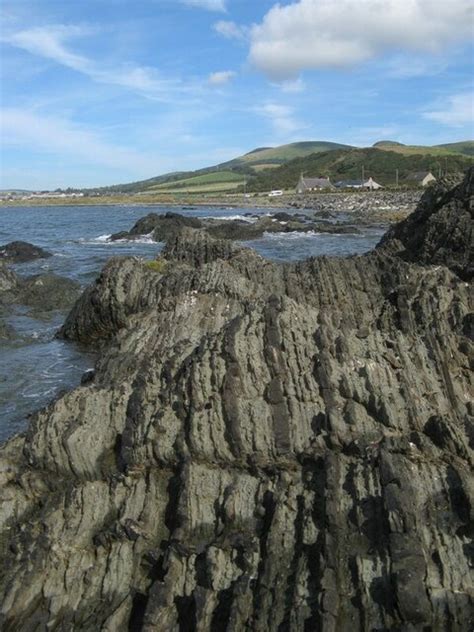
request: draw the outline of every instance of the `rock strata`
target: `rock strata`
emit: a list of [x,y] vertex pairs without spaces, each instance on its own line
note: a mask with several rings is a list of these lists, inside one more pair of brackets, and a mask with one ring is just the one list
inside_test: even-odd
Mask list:
[[409,261],[445,265],[466,280],[471,280],[474,272],[474,237],[473,233],[474,205],[472,194],[474,173],[472,169],[461,182],[455,177],[451,177],[431,187],[414,213],[400,223],[392,227],[384,237],[382,243],[387,245],[400,256]]
[[[267,631],[468,630],[473,610],[472,554],[473,518],[472,293],[464,279],[470,263],[457,259],[453,267],[448,249],[435,265],[429,259],[431,232],[421,221],[423,258],[413,263],[411,246],[396,233],[371,254],[347,259],[317,258],[285,266],[269,262],[252,252],[188,226],[170,237],[156,270],[136,258],[114,258],[79,300],[64,326],[63,336],[103,348],[99,362],[82,384],[33,416],[28,434],[11,439],[1,450],[0,628],[11,631],[55,630],[154,631]],[[471,203],[472,172],[461,186],[442,193],[442,207],[424,197],[425,222],[441,216],[453,235],[460,217],[455,208]]]

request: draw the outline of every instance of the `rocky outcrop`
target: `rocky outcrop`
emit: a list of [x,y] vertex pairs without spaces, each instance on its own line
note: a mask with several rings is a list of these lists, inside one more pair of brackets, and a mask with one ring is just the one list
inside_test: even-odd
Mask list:
[[52,257],[52,254],[39,247],[29,243],[21,241],[14,241],[0,247],[0,260],[9,263],[22,263],[42,258]]
[[277,213],[272,215],[258,216],[252,217],[253,221],[247,221],[242,219],[224,220],[207,218],[203,219],[188,217],[175,213],[168,212],[163,214],[151,213],[137,221],[130,231],[124,231],[111,235],[110,241],[137,239],[145,235],[151,237],[154,241],[163,242],[173,238],[180,233],[183,228],[201,229],[216,239],[224,239],[246,241],[262,238],[264,233],[289,232],[313,232],[339,234],[359,234],[360,230],[351,223],[338,221],[318,221],[314,218],[299,214]]
[[[278,265],[264,260],[255,253],[187,227],[169,240],[156,269],[135,258],[114,259],[82,297],[63,328],[67,337],[103,347],[96,369],[80,386],[35,415],[27,435],[14,438],[1,449],[0,628],[7,630],[156,630],[238,631],[469,630],[472,611],[473,438],[472,421],[472,295],[466,282],[446,266],[407,262],[389,242],[368,255],[346,259],[317,258],[295,264]],[[445,207],[461,189],[445,193]],[[469,178],[463,196],[473,196]]]
[[466,280],[471,280],[474,272],[474,237],[473,233],[474,201],[469,193],[473,188],[474,171],[471,170],[461,182],[459,177],[453,176],[429,188],[416,211],[405,220],[391,228],[382,240],[381,245],[386,245],[394,252],[408,261],[445,265]]

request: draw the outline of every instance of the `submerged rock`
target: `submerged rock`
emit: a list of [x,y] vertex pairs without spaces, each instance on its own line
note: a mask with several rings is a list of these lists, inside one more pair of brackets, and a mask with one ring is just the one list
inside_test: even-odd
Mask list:
[[0,260],[10,263],[21,263],[30,261],[41,258],[47,258],[52,256],[52,254],[39,247],[29,243],[21,241],[14,241],[0,247]]
[[[154,270],[136,258],[116,258],[107,265],[96,284],[84,293],[66,321],[64,336],[103,348],[93,378],[36,413],[26,436],[14,438],[1,449],[0,628],[13,631],[43,629],[126,631],[182,630],[331,631],[469,629],[473,605],[470,557],[474,500],[472,477],[472,295],[466,282],[444,264],[406,262],[395,236],[371,254],[347,259],[321,258],[281,265],[265,261],[254,252],[188,227],[170,237],[162,256],[167,264]],[[443,206],[451,204],[455,195],[466,205],[472,196],[472,178],[463,189],[445,191]],[[455,230],[457,214],[449,218]]]

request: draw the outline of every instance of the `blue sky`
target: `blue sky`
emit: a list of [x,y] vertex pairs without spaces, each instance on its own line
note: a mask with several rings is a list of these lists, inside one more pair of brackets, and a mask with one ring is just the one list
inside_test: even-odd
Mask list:
[[473,10],[471,0],[298,0],[277,3],[271,0],[3,0],[1,12],[1,188],[45,188],[104,185],[141,179],[176,170],[195,169],[219,163],[261,146],[272,146],[300,140],[331,140],[365,147],[383,138],[414,144],[435,144],[473,138]]

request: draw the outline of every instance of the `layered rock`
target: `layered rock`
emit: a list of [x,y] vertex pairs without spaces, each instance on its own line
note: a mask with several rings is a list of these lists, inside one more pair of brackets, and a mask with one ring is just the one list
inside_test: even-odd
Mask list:
[[[94,375],[35,416],[26,436],[14,438],[1,450],[1,628],[8,630],[253,630],[262,632],[288,630],[467,630],[472,612],[472,416],[472,296],[463,265],[450,271],[450,255],[435,265],[407,262],[410,246],[386,242],[369,255],[347,259],[318,258],[283,266],[265,261],[255,253],[188,227],[170,238],[157,271],[134,257],[110,261],[95,285],[83,295],[65,324],[62,335],[103,348]],[[472,176],[460,188],[445,193],[439,214],[459,197],[464,205],[472,195]],[[446,227],[454,231],[460,215],[446,210]]]
[[436,184],[429,189],[415,212],[389,230],[382,240],[383,245],[388,245],[391,250],[408,261],[445,265],[466,280],[471,280],[474,272],[474,237],[473,233],[474,203],[470,192],[473,188],[474,171],[471,170],[462,182],[458,182],[455,176]]

